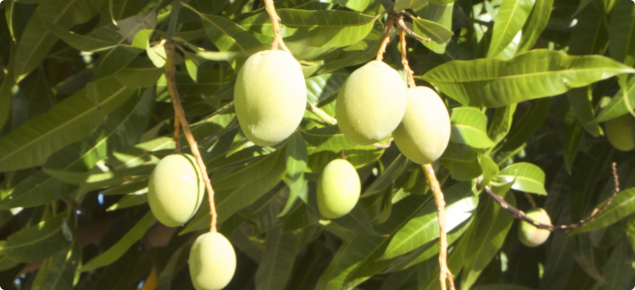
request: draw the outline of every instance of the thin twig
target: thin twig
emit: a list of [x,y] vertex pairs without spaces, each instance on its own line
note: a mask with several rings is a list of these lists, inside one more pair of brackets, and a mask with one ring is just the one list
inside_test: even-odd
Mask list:
[[178,117],[178,113],[175,111],[174,130],[174,134],[173,139],[175,143],[175,151],[176,153],[180,153],[181,152],[180,143],[179,129],[180,125]]
[[407,76],[409,86],[412,88],[416,87],[416,84],[413,76],[413,72],[410,67],[409,64],[407,57],[407,45],[405,37],[405,31],[402,29],[400,29],[399,32],[401,47],[401,49],[402,63]]
[[390,40],[390,34],[392,30],[394,24],[394,20],[391,16],[388,20],[385,30],[385,34],[379,49],[378,49],[376,57],[376,60],[381,61],[383,60],[383,55]]
[[208,197],[209,201],[211,218],[210,229],[211,232],[216,232],[217,230],[216,224],[217,220],[217,215],[214,200],[214,191],[208,176],[205,164],[198,149],[197,143],[192,134],[181,103],[180,97],[178,93],[174,76],[175,75],[174,50],[174,42],[171,40],[162,40],[166,53],[166,60],[164,73],[167,81],[167,87],[172,99],[172,101],[176,115],[182,128],[190,147],[191,151],[194,156],[201,171],[204,183],[208,192]]
[[391,145],[393,141],[393,138],[390,138],[388,142],[389,143],[385,145],[378,143],[373,143],[372,145],[377,148],[382,149],[388,149]]
[[451,290],[455,289],[453,278],[454,278],[450,270],[447,265],[447,248],[448,246],[446,229],[446,222],[444,209],[446,204],[445,203],[444,196],[437,178],[436,177],[433,167],[430,163],[422,165],[426,178],[434,197],[437,208],[439,235],[439,256],[438,258],[440,266],[440,274],[439,279],[441,290],[447,290],[446,281],[447,279]]
[[575,224],[563,225],[549,225],[538,222],[526,216],[526,215],[523,211],[516,208],[507,202],[500,196],[492,191],[488,185],[484,187],[485,192],[491,197],[504,209],[511,213],[515,218],[520,219],[533,225],[537,228],[560,232],[568,232],[574,229],[579,228],[592,221],[610,205],[613,199],[619,191],[619,182],[617,172],[616,163],[612,162],[612,172],[614,179],[615,186],[611,195],[603,205],[599,208],[595,208],[591,214],[585,219]]
[[276,12],[273,0],[264,0],[265,8],[271,19],[274,36],[274,39],[271,45],[271,50],[277,50],[279,46],[282,50],[291,53],[284,43],[282,37],[280,30],[280,26],[279,24],[280,18]]
[[403,19],[403,14],[408,15],[411,19],[415,19],[416,17],[412,15],[405,11],[403,13],[396,14],[396,13],[390,16],[395,19],[395,21],[398,27],[405,31],[407,34],[423,42],[428,42],[432,39],[420,36],[417,34],[407,26]]
[[307,103],[307,109],[318,117],[327,124],[330,125],[336,125],[337,123],[337,119],[336,119],[325,112],[318,107],[311,104]]

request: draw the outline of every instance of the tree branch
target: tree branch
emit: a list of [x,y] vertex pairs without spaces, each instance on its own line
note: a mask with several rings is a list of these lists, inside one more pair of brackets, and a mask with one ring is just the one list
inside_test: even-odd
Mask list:
[[279,24],[280,18],[277,13],[274,5],[273,0],[264,0],[266,10],[271,20],[274,34],[274,39],[271,45],[271,50],[277,50],[279,46],[283,51],[291,53],[286,46],[283,41],[282,36],[280,32],[280,28]]

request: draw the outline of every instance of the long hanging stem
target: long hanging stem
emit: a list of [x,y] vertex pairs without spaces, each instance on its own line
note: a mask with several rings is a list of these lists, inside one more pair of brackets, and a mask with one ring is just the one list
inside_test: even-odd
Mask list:
[[387,22],[385,30],[385,34],[379,49],[378,49],[376,57],[376,60],[381,61],[383,60],[383,55],[390,40],[390,34],[392,30],[394,23],[394,19],[392,18],[388,18],[388,22]]
[[405,31],[402,29],[400,29],[399,32],[401,48],[402,63],[407,76],[409,86],[412,88],[416,87],[415,81],[413,76],[413,72],[410,67],[407,58],[407,45],[405,37]]
[[182,106],[179,94],[178,93],[175,80],[175,74],[174,51],[175,47],[173,41],[169,40],[162,40],[166,53],[166,61],[164,71],[167,83],[167,87],[171,97],[176,116],[181,126],[194,156],[201,171],[202,175],[208,194],[211,218],[210,231],[215,233],[217,230],[217,215],[214,200],[214,191],[208,176],[205,164],[198,149],[197,143],[191,131]]
[[290,53],[289,49],[286,46],[283,41],[282,36],[280,32],[280,27],[279,22],[280,18],[277,13],[274,5],[273,0],[264,0],[265,8],[271,19],[274,36],[274,39],[271,45],[271,50],[277,50],[279,46],[282,50]]

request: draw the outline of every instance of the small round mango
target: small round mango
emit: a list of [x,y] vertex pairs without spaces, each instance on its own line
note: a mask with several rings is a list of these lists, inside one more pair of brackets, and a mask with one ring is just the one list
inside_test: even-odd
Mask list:
[[409,159],[418,164],[427,164],[438,160],[445,150],[450,140],[451,128],[450,118],[446,106],[434,90],[427,87],[417,87],[408,89],[407,98],[408,98],[407,107],[403,118],[396,130],[392,133],[395,143],[401,152]]
[[193,156],[188,154],[173,154],[165,157],[157,164],[150,177],[147,194],[150,207],[154,215],[158,221],[167,226],[172,227],[181,226],[191,219],[197,211],[203,200],[205,191],[204,184],[201,172]]
[[288,138],[298,127],[304,115],[307,99],[306,87],[303,74],[299,63],[287,52],[277,50],[275,51],[261,51],[250,56],[239,71],[234,89],[234,104],[237,117],[242,130],[246,137],[256,145],[265,146],[272,146]]
[[[550,231],[545,229],[538,229],[533,225],[527,222],[522,221],[520,227],[518,231],[520,241],[525,245],[529,247],[536,247],[542,245],[548,238],[550,234]],[[526,215],[533,220],[543,224],[551,225],[551,221],[549,216],[545,210],[541,208],[534,208],[526,212]]]
[[317,194],[318,207],[321,214],[325,217],[331,219],[335,219],[344,216],[352,210],[358,201],[361,191],[361,183],[357,172],[350,162],[343,159],[337,159],[328,163],[318,181]]
[[338,93],[336,104],[336,116],[339,128],[345,136],[356,144],[367,145],[380,141],[389,136],[399,124],[403,118],[407,102],[407,89],[402,78],[398,72],[381,61],[374,60],[354,71],[347,79]]
[[604,126],[606,135],[609,141],[612,145],[615,148],[622,151],[629,151],[635,148],[635,144],[632,131],[632,115],[627,114],[617,118],[607,121]]
[[189,266],[191,279],[196,290],[215,290],[222,289],[228,285],[234,275],[236,267],[236,257],[235,252],[231,244],[226,237],[217,232],[209,232],[199,236],[193,244],[189,256]]

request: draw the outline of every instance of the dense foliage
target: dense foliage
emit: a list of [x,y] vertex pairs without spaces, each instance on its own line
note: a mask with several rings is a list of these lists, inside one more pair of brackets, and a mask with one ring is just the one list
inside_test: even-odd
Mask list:
[[[635,4],[626,0],[275,0],[285,43],[302,66],[308,105],[298,129],[287,140],[269,147],[256,146],[243,135],[233,105],[237,73],[251,54],[269,49],[273,38],[272,25],[261,0],[4,0],[0,5],[0,209],[0,288],[5,289],[193,289],[187,261],[193,241],[210,229],[210,207],[205,201],[186,226],[170,228],[158,223],[149,208],[147,194],[150,175],[160,159],[174,152],[174,111],[164,74],[166,55],[162,40],[171,39],[176,43],[176,85],[214,188],[220,233],[229,239],[237,255],[237,270],[227,289],[382,289],[439,289],[439,235],[436,207],[421,166],[406,159],[389,137],[373,145],[358,145],[347,139],[329,118],[335,117],[337,93],[349,74],[375,58],[384,34],[388,14],[375,18],[381,11],[404,11],[406,24],[418,35],[432,39],[427,43],[408,36],[407,56],[418,85],[432,87],[442,96],[451,118],[450,144],[434,167],[445,197],[449,245],[447,261],[459,289],[632,289],[635,283],[635,160],[633,153],[635,90]],[[361,181],[361,198],[351,212],[340,218],[329,220],[319,214],[316,185],[324,166],[341,155],[355,167]],[[530,248],[519,241],[520,222],[482,191],[486,185],[520,211],[542,206],[555,226],[581,221],[609,199],[616,187],[611,163],[616,162],[620,190],[607,208],[590,222],[570,232],[552,232],[545,244]],[[383,60],[405,78],[398,35],[393,32]],[[191,153],[181,130],[180,151]],[[606,121],[610,122],[610,143],[603,130]]]

